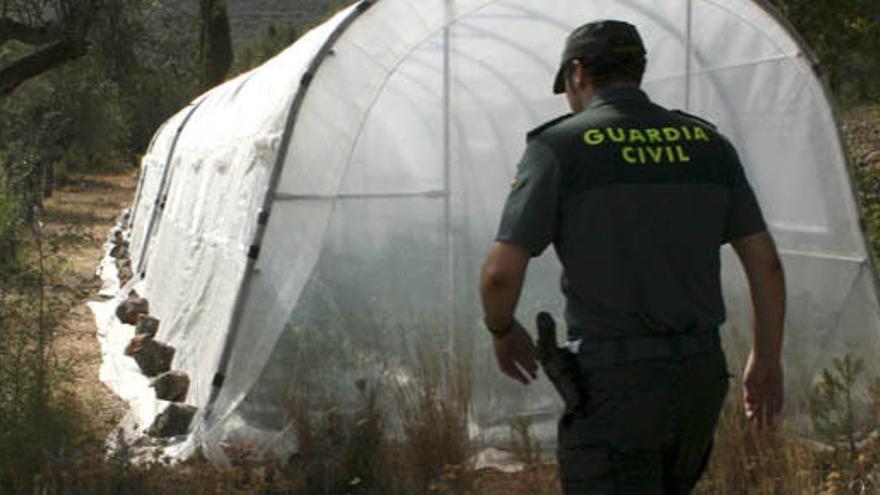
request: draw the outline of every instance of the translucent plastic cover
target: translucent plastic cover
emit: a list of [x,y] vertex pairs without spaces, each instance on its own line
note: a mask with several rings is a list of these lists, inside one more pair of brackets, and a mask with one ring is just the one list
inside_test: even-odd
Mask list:
[[[413,380],[427,353],[465,374],[469,384],[471,433],[490,442],[507,432],[513,418],[531,418],[543,440],[551,441],[560,403],[546,382],[526,388],[504,377],[495,367],[490,338],[482,327],[477,287],[478,269],[490,246],[527,131],[567,111],[564,97],[552,95],[551,86],[565,37],[574,27],[591,20],[616,17],[637,25],[647,46],[648,68],[643,87],[656,103],[694,113],[714,122],[736,145],[783,257],[788,279],[789,304],[785,361],[792,390],[801,390],[831,358],[852,351],[868,356],[878,351],[878,315],[873,270],[865,244],[833,111],[804,49],[785,27],[757,3],[744,0],[594,1],[572,0],[380,0],[362,13],[345,10],[264,66],[209,93],[186,126],[173,158],[167,206],[149,244],[145,287],[162,320],[160,336],[179,348],[174,365],[195,378],[188,401],[204,409],[223,346],[230,348],[224,383],[210,419],[197,418],[197,441],[214,453],[221,442],[250,437],[280,453],[296,447],[288,434],[290,401],[331,396],[342,405],[356,397],[355,379]],[[751,313],[744,277],[729,248],[724,248],[723,278],[729,317],[724,333],[731,356],[741,353],[750,329]],[[552,310],[560,321],[559,265],[551,251],[531,264],[519,311],[520,320],[531,323],[538,310]],[[299,84],[306,66],[344,18],[355,16],[305,87]],[[144,198],[153,195],[167,138],[160,138],[145,162]],[[254,236],[260,205],[268,190],[273,201],[264,236]],[[252,276],[241,286],[250,242],[261,245]],[[142,199],[136,209],[133,236],[140,239],[150,205]],[[281,139],[295,95],[303,95],[289,141]],[[237,291],[241,291],[241,323],[230,333],[229,320]],[[269,183],[271,165],[282,150],[285,158],[278,183]]]

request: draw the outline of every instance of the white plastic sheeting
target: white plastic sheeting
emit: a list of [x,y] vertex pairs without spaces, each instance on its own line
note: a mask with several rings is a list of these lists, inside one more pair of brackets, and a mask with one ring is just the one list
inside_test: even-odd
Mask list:
[[[618,18],[637,24],[647,47],[649,63],[643,88],[659,104],[687,110],[713,121],[736,144],[782,254],[790,285],[786,361],[791,390],[801,390],[831,358],[850,351],[869,356],[878,350],[878,312],[873,269],[864,240],[832,109],[802,45],[760,4],[745,0],[626,0],[611,2],[572,0],[378,0],[341,12],[265,65],[215,89],[164,124],[147,155],[132,224],[132,253],[146,277],[137,284],[162,322],[158,338],[178,348],[173,368],[188,372],[193,381],[187,402],[206,410],[215,372],[226,378],[208,417],[200,413],[187,452],[200,445],[219,457],[218,443],[250,437],[281,454],[293,448],[287,410],[292,399],[332,397],[343,404],[354,396],[357,378],[413,377],[423,352],[466,367],[472,392],[469,411],[472,434],[488,439],[506,431],[513,418],[531,418],[543,440],[551,440],[559,403],[547,382],[524,388],[497,372],[479,309],[476,274],[490,244],[528,130],[566,111],[564,99],[550,93],[564,37],[576,26],[598,18]],[[532,264],[520,306],[520,318],[528,323],[539,309],[561,314],[557,261],[549,253]],[[723,275],[730,320],[724,331],[729,344],[749,332],[750,311],[744,277],[725,247]],[[250,264],[246,255],[251,244],[260,244],[259,258]],[[270,214],[264,232],[258,222],[262,207]]]

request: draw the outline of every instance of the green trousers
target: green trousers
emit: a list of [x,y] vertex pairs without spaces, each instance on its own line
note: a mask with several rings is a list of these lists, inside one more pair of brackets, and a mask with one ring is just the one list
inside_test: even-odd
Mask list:
[[565,495],[609,494],[686,494],[691,492],[707,464],[720,411],[728,389],[729,376],[723,352],[718,348],[706,353],[685,358],[632,363],[595,369],[581,369],[586,397],[585,405],[577,411],[566,413],[560,421],[558,432],[558,449],[559,473]]

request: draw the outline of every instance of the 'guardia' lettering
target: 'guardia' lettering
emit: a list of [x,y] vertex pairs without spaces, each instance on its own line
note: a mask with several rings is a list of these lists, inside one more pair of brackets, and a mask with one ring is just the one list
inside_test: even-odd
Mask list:
[[630,129],[629,134],[629,143],[645,143],[646,139],[642,132],[637,129]]
[[616,143],[623,143],[626,138],[625,130],[621,128],[614,129],[610,128],[606,128],[607,134],[610,140]]
[[669,127],[665,127],[662,131],[667,142],[675,142],[681,140],[681,132],[677,128]]
[[699,127],[694,127],[694,139],[708,142],[710,139],[708,135],[706,134],[705,130]]
[[654,143],[662,143],[663,139],[659,130],[654,128],[650,128],[645,130],[645,132],[648,138],[649,142]]
[[597,146],[609,143],[624,145],[639,144],[667,145],[673,146],[683,142],[691,143],[700,141],[711,142],[710,134],[703,128],[698,126],[682,126],[680,127],[645,128],[623,128],[619,127],[591,128],[586,130],[583,135],[584,142],[589,146]]
[[605,136],[603,135],[601,130],[597,129],[590,129],[585,132],[584,137],[584,141],[589,145],[594,146],[602,144],[605,140]]

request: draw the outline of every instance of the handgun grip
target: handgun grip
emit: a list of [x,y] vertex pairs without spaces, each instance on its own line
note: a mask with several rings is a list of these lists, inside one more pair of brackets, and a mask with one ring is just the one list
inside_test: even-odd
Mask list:
[[547,312],[540,312],[536,317],[536,324],[538,332],[538,348],[545,350],[555,348],[557,344],[556,339],[556,326],[554,318]]
[[562,398],[567,411],[577,411],[583,402],[583,395],[579,382],[579,376],[577,364],[574,355],[565,350],[558,347],[555,332],[555,322],[552,316],[546,312],[540,312],[536,318],[536,324],[538,331],[538,344],[537,348],[538,358],[546,375]]

